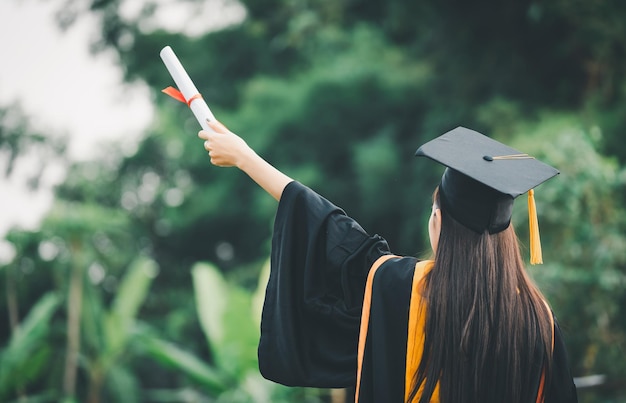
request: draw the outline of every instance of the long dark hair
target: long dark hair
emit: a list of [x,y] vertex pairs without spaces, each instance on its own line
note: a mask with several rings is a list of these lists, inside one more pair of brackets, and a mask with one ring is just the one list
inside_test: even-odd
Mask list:
[[[551,363],[552,327],[549,311],[540,292],[526,274],[516,235],[512,226],[497,234],[478,234],[467,228],[442,211],[442,226],[433,268],[425,278],[424,296],[427,304],[425,327],[425,339],[422,360],[415,375],[409,401],[413,401],[421,386],[422,392],[419,403],[428,403],[438,382],[440,401],[444,403],[467,403],[471,402],[492,403],[518,403],[535,402],[541,373],[545,374],[544,387],[548,386]],[[434,190],[434,203],[439,207],[438,190]]]

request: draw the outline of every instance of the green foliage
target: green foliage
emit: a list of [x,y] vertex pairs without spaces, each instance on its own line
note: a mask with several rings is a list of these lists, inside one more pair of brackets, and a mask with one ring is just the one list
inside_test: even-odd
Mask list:
[[616,158],[607,158],[598,153],[598,144],[602,139],[602,131],[598,126],[586,127],[574,116],[547,116],[536,127],[527,129],[533,134],[519,141],[526,150],[534,150],[536,155],[558,166],[561,171],[560,177],[548,186],[541,186],[536,193],[538,201],[542,206],[539,218],[544,241],[549,247],[544,256],[547,264],[532,271],[546,293],[561,321],[566,324],[565,330],[568,343],[574,357],[581,357],[574,366],[575,373],[605,374],[611,379],[623,379],[626,369],[620,359],[626,346],[626,323],[622,320],[626,314],[623,304],[626,286],[626,219],[623,208],[622,190],[626,182],[626,170],[618,165]]
[[39,377],[48,367],[52,352],[51,347],[46,341],[49,334],[49,327],[52,316],[59,305],[59,296],[54,293],[50,292],[39,299],[30,311],[28,315],[18,327],[14,330],[8,343],[0,352],[0,399],[6,400],[17,391],[23,392],[28,385]]
[[83,366],[88,376],[90,402],[98,401],[103,394],[112,397],[118,402],[139,402],[139,383],[134,374],[126,368],[128,355],[132,351],[131,343],[141,334],[137,319],[138,313],[145,300],[151,284],[157,273],[157,267],[154,261],[140,256],[132,262],[120,282],[115,295],[108,308],[102,300],[100,293],[91,287],[86,287],[85,303],[81,323],[83,338]]
[[154,359],[158,362],[162,364],[184,372],[184,374],[190,377],[204,387],[210,394],[218,394],[224,392],[227,386],[224,378],[217,371],[194,355],[169,342],[153,338],[142,338],[142,349]]
[[225,372],[242,378],[246,372],[256,371],[258,367],[255,357],[259,334],[258,330],[253,319],[253,307],[250,293],[235,286],[230,286],[214,266],[198,263],[192,269],[196,302],[200,323],[210,345],[215,364]]
[[154,262],[146,259],[138,259],[130,268],[119,287],[109,313],[106,318],[104,333],[107,339],[107,350],[114,354],[119,354],[127,342],[140,307],[145,299],[152,279],[156,276],[158,268]]

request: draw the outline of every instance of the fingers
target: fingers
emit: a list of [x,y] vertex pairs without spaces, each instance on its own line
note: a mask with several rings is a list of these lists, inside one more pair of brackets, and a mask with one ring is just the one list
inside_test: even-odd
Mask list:
[[214,165],[219,166],[231,166],[232,164],[228,163],[220,151],[215,149],[216,145],[212,140],[214,140],[219,136],[223,136],[223,134],[218,134],[208,131],[202,131],[198,134],[200,138],[205,139],[203,146],[210,158],[210,162]]
[[246,146],[245,142],[235,134],[231,132],[222,124],[218,121],[209,121],[208,118],[206,122],[211,130],[202,130],[198,132],[198,137],[204,141],[203,146],[210,158],[213,165],[224,167],[235,166],[237,159],[240,154],[242,149]]
[[207,123],[211,129],[218,133],[226,133],[229,131],[228,130],[221,122],[217,121],[211,121],[207,119]]
[[[224,134],[229,132],[229,131],[221,122],[217,121],[211,121],[207,119],[206,122],[213,132],[218,133]],[[211,135],[211,131],[206,130],[202,130],[198,132],[198,137],[204,140],[208,140],[210,135]]]

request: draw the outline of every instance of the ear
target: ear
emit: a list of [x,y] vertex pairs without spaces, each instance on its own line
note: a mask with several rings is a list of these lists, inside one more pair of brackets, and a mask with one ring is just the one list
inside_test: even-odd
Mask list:
[[433,208],[432,211],[431,216],[429,220],[429,228],[428,226],[430,242],[433,252],[436,252],[441,231],[442,221],[442,214],[440,208]]
[[442,214],[440,209],[438,208],[434,208],[433,211],[433,218],[435,227],[438,233],[440,233],[442,222]]

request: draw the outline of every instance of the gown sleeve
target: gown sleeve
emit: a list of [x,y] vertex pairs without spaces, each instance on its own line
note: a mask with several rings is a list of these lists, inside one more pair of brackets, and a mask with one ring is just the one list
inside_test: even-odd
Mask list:
[[261,322],[261,332],[258,353],[260,371],[265,378],[285,385],[328,388],[353,386],[356,380],[358,337],[363,296],[369,269],[379,256],[390,253],[386,241],[377,235],[369,236],[357,222],[346,215],[342,210],[300,183],[293,181],[286,187],[281,198],[274,225],[271,258],[271,271],[266,291]]

